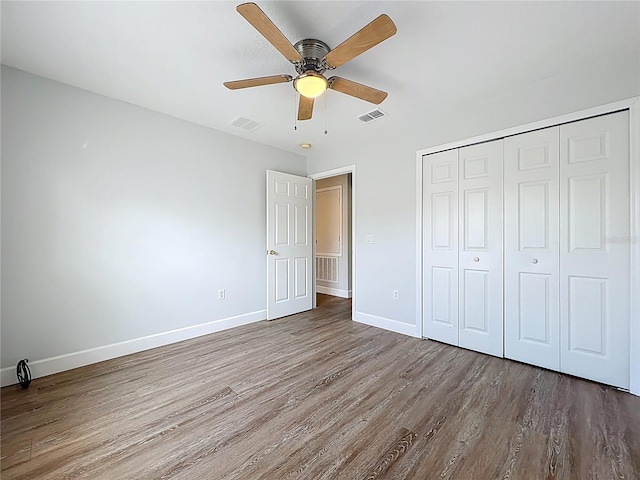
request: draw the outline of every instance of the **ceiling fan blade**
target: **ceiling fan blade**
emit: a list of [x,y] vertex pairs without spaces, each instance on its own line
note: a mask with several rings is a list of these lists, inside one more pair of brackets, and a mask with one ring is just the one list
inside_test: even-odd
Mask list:
[[267,85],[281,83],[285,83],[291,81],[292,77],[288,75],[278,75],[254,78],[234,81],[224,82],[223,85],[229,89],[233,90],[251,87]]
[[255,3],[244,3],[236,7],[237,11],[283,55],[292,63],[302,62],[302,58],[300,54],[276,26]]
[[342,78],[334,76],[328,79],[328,87],[336,91],[364,100],[376,104],[380,104],[388,95],[388,93],[383,91]]
[[314,98],[309,98],[299,94],[300,100],[299,98],[298,120],[308,120],[312,118],[313,109],[314,103]]
[[391,19],[387,15],[382,14],[342,43],[328,53],[325,57],[326,63],[333,67],[338,67],[392,36],[397,32],[397,28]]

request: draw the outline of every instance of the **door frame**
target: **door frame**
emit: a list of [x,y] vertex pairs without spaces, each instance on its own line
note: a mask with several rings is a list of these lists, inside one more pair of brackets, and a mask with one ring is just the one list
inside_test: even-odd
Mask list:
[[416,326],[420,337],[424,337],[423,324],[423,272],[423,168],[423,156],[448,150],[485,142],[549,127],[624,110],[629,110],[630,146],[630,257],[631,265],[630,296],[630,393],[640,396],[640,96],[579,111],[473,137],[423,149],[416,151],[416,257],[417,261],[416,278]]
[[307,177],[313,180],[313,192],[314,198],[312,219],[313,217],[313,225],[312,229],[313,241],[313,287],[312,291],[313,297],[313,308],[317,308],[316,281],[316,264],[315,260],[316,254],[316,210],[315,193],[316,189],[315,182],[318,180],[351,173],[351,236],[350,240],[351,244],[351,274],[352,306],[351,319],[355,319],[357,290],[356,275],[356,193],[356,164],[345,166],[330,170],[307,175]]

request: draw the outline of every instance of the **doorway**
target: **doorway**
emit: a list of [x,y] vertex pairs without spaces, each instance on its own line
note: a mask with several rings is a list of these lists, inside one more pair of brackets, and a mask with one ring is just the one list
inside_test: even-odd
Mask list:
[[350,259],[351,255],[351,174],[343,174],[338,176],[321,179],[315,182],[315,247],[315,277],[317,293],[351,299],[352,293]]
[[308,176],[314,181],[314,195],[313,258],[314,307],[318,307],[317,294],[352,299],[352,319],[356,301],[355,272],[355,165]]

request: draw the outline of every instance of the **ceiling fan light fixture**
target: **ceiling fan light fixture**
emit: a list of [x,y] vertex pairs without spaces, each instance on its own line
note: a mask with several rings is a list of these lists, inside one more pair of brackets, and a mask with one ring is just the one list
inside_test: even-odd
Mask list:
[[293,85],[295,89],[299,94],[308,98],[315,98],[323,94],[328,87],[328,83],[325,77],[313,71],[309,71],[298,76],[294,81]]

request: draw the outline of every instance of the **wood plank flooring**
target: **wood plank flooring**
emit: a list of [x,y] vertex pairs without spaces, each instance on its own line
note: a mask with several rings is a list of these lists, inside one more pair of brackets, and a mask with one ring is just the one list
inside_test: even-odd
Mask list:
[[426,340],[407,337],[350,321],[350,301],[320,295],[320,309],[270,322],[261,322],[35,380],[26,392],[15,386],[1,390],[1,479],[349,479],[640,479],[640,398],[598,384]]

